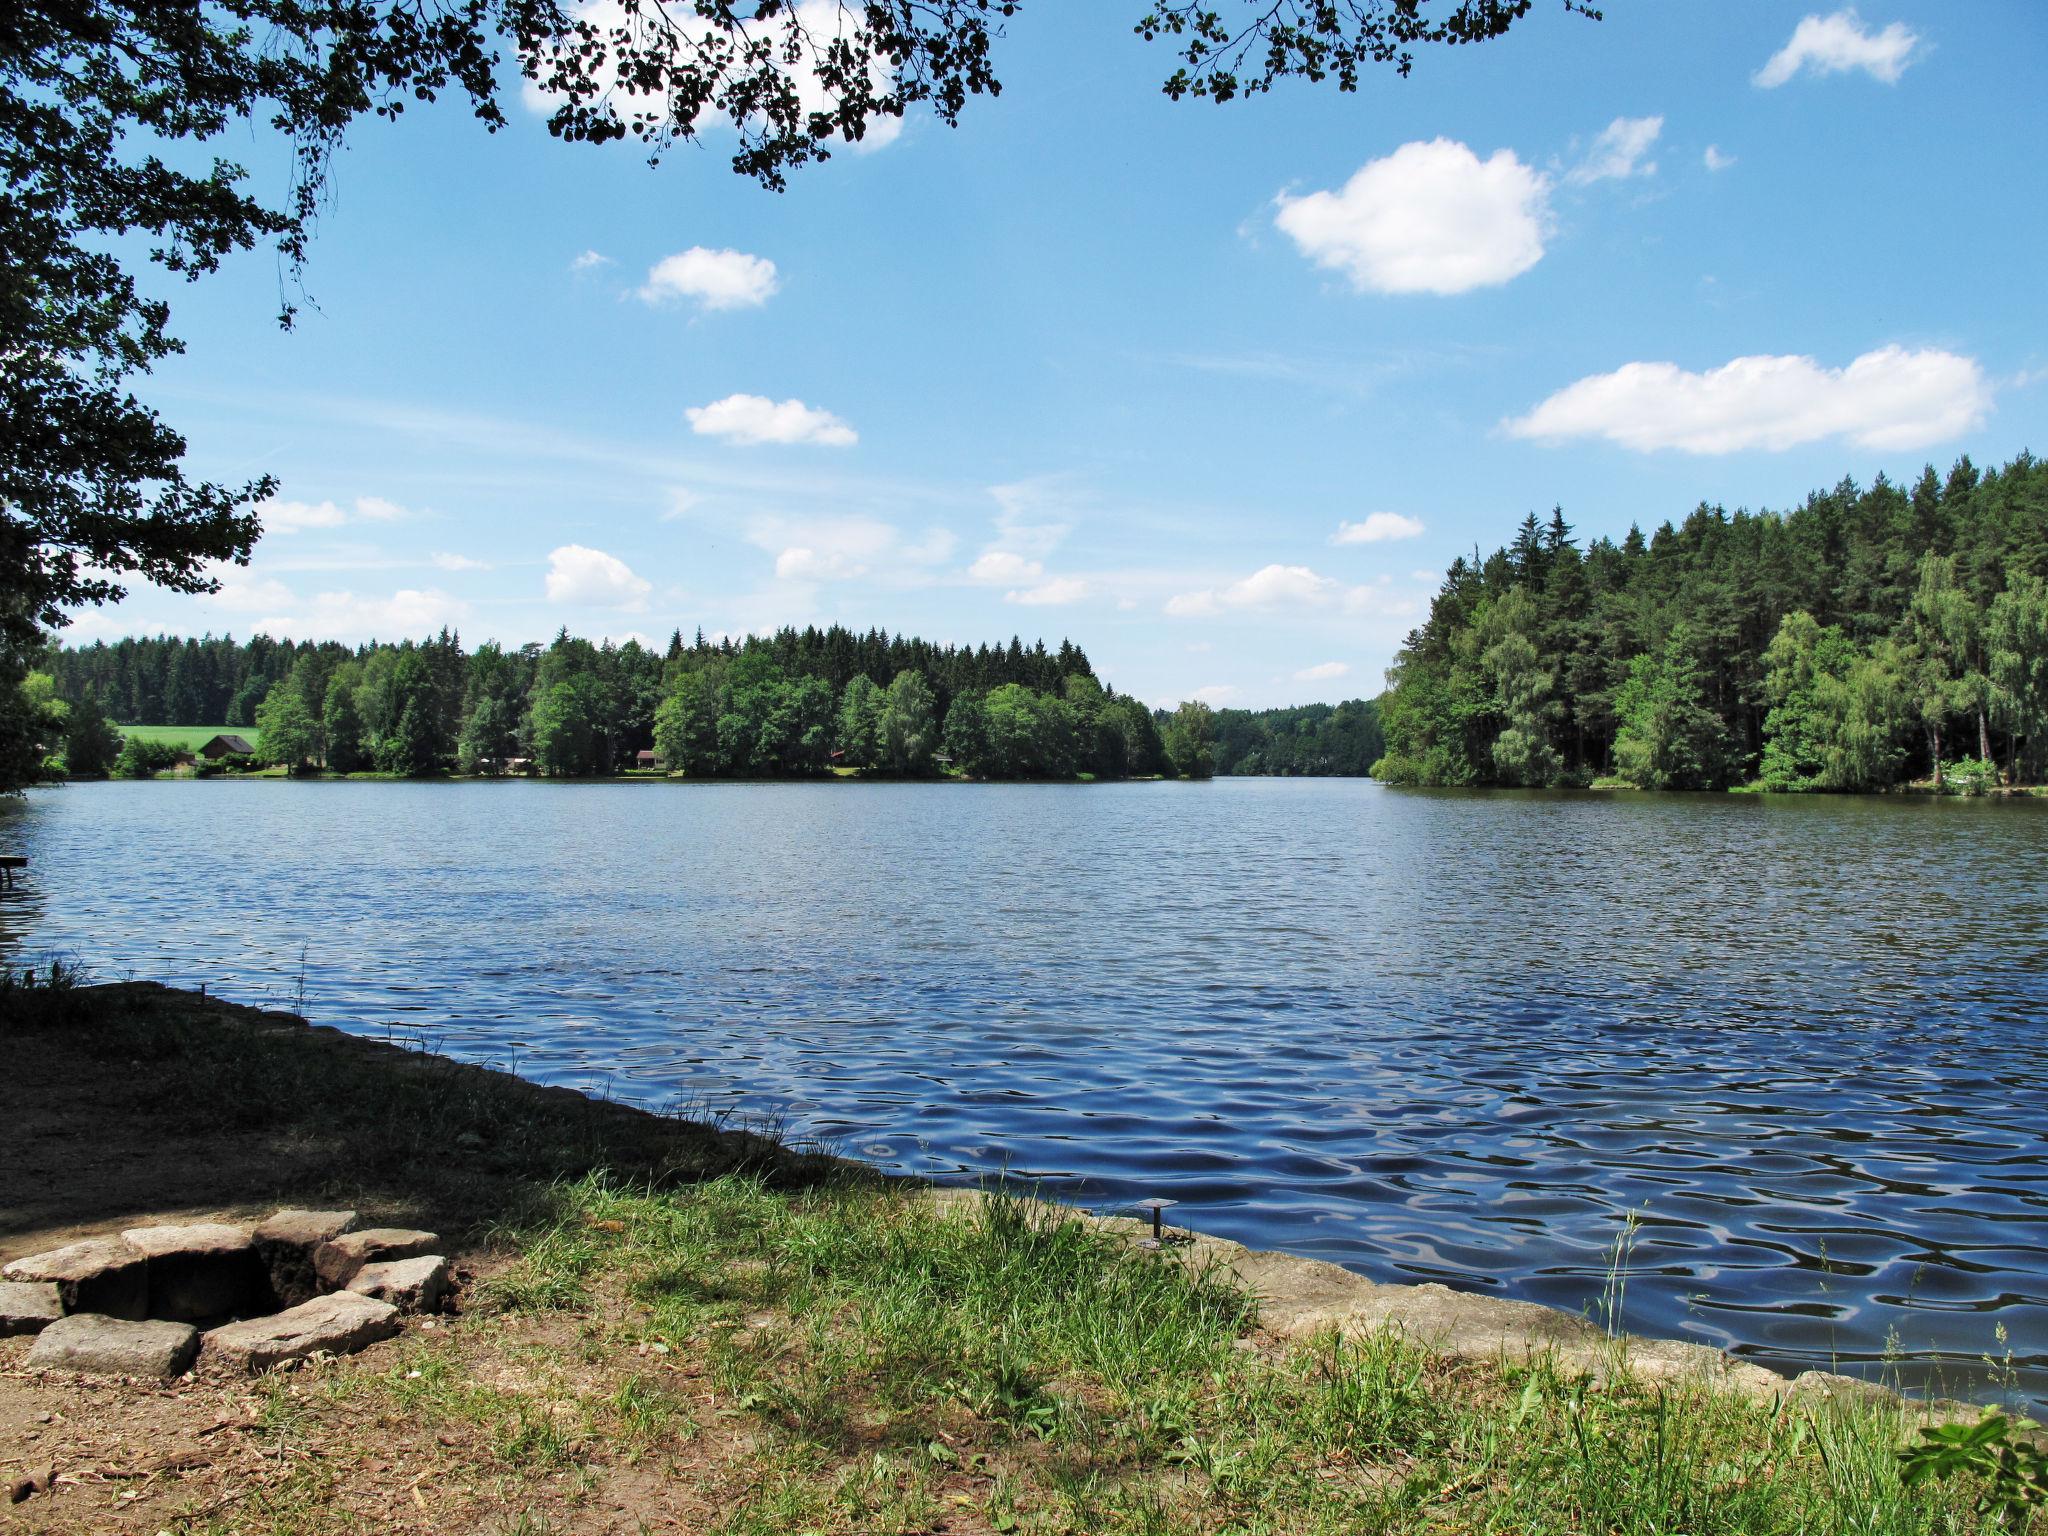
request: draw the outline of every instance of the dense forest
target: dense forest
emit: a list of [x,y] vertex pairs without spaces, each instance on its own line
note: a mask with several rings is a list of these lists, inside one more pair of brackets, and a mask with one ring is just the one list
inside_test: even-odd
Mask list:
[[[1212,713],[1200,703],[1160,713],[1099,683],[1084,652],[1072,645],[941,647],[913,638],[835,628],[714,642],[673,635],[665,651],[570,638],[508,650],[489,643],[469,652],[447,631],[425,642],[351,648],[332,643],[157,637],[46,652],[40,672],[91,740],[73,758],[96,757],[97,722],[108,716],[132,724],[255,725],[262,758],[294,770],[409,774],[528,771],[548,776],[604,775],[632,767],[649,751],[664,767],[696,776],[752,777],[817,773],[836,767],[915,776],[946,770],[992,778],[1207,776],[1213,772]],[[154,749],[133,739],[120,766],[145,772]]]
[[1407,636],[1379,704],[1387,748],[1372,772],[1387,781],[1429,784],[1582,785],[1605,779],[1648,788],[1883,789],[1914,781],[2039,781],[2048,765],[2048,467],[2026,455],[1984,474],[1963,458],[1943,480],[1930,466],[1912,486],[1843,483],[1790,512],[1734,513],[1702,504],[1681,523],[1579,546],[1561,511],[1526,518],[1510,546],[1453,563],[1424,625]]
[[1220,775],[1318,776],[1366,776],[1385,750],[1377,700],[1350,700],[1335,705],[1319,704],[1263,710],[1221,709],[1213,717],[1215,771]]

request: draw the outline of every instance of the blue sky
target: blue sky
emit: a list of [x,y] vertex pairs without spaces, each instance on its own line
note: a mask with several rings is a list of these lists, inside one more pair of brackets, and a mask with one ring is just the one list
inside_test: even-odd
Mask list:
[[[339,160],[296,331],[279,333],[277,262],[255,254],[171,298],[188,349],[144,389],[188,435],[200,473],[283,481],[254,562],[209,599],[144,591],[74,627],[74,640],[149,630],[393,640],[451,624],[469,641],[746,631],[829,621],[958,641],[1073,637],[1111,683],[1146,699],[1260,706],[1370,694],[1453,554],[1502,542],[1525,512],[1561,504],[1584,538],[1682,517],[1696,502],[1782,507],[1836,481],[2048,450],[2048,129],[2041,108],[2048,5],[1867,3],[1852,12],[1735,0],[1612,0],[1598,24],[1543,5],[1504,42],[1422,57],[1411,79],[1371,75],[1356,96],[1305,86],[1221,108],[1159,95],[1170,54],[1129,34],[1139,0],[1036,0],[1000,45],[1001,99],[975,101],[957,131],[914,117],[886,141],[798,173],[779,197],[733,175],[719,133],[650,169],[633,148],[556,145],[530,110],[493,138],[451,107],[360,130]],[[272,190],[284,175],[271,146],[231,144]]]

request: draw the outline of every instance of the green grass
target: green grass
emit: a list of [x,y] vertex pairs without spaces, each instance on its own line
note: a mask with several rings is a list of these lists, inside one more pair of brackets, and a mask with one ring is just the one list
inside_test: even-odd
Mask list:
[[215,735],[226,734],[239,735],[254,745],[260,746],[260,732],[253,727],[218,725],[211,726],[122,725],[116,728],[124,735],[148,741],[160,741],[185,749],[194,751]]
[[974,1213],[946,1212],[915,1191],[871,1184],[778,1190],[746,1176],[651,1195],[594,1178],[563,1190],[560,1210],[485,1300],[510,1316],[545,1308],[608,1321],[592,1346],[594,1359],[683,1361],[711,1391],[663,1397],[624,1367],[608,1400],[585,1404],[592,1444],[630,1444],[640,1456],[708,1434],[745,1434],[752,1448],[746,1491],[728,1505],[723,1532],[919,1530],[948,1509],[974,1530],[1217,1535],[1224,1533],[1478,1532],[1912,1536],[1989,1531],[1967,1483],[1902,1487],[1896,1451],[1910,1428],[1903,1408],[1763,1403],[1692,1387],[1597,1386],[1564,1370],[1455,1364],[1387,1333],[1288,1345],[1259,1334],[1254,1303],[1231,1284],[1043,1207],[993,1196]]

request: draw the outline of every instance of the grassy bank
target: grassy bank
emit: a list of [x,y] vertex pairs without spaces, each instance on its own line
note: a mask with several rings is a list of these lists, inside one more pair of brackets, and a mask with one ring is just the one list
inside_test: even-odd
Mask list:
[[[104,1469],[50,1500],[42,1529],[295,1533],[366,1530],[805,1532],[1975,1532],[1992,1530],[1969,1478],[1902,1487],[1896,1452],[1908,1429],[1898,1406],[1759,1402],[1692,1389],[1597,1385],[1551,1368],[1449,1362],[1390,1335],[1286,1343],[1261,1328],[1256,1302],[1225,1279],[1048,1208],[1001,1198],[950,1198],[742,1137],[552,1093],[513,1079],[152,988],[105,988],[0,1011],[0,1049],[93,1077],[114,1110],[188,1138],[158,1166],[212,1203],[341,1194],[376,1214],[431,1213],[473,1245],[462,1315],[354,1359],[267,1380],[101,1391],[99,1418],[69,1388],[25,1379],[12,1343],[0,1355],[0,1431],[63,1413],[64,1458]],[[226,1172],[186,1169],[211,1141]],[[26,1230],[9,1209],[9,1252]]]
[[236,734],[254,745],[260,745],[260,732],[254,726],[227,726],[118,725],[114,728],[125,737],[135,737],[147,741],[164,743],[180,749],[194,751],[217,734]]

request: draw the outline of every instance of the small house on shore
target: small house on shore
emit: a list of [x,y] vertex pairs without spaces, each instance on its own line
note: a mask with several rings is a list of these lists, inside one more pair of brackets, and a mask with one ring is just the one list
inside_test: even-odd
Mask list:
[[254,756],[256,751],[255,746],[242,736],[230,732],[212,736],[197,749],[199,756],[209,761],[219,761],[229,756]]
[[635,767],[639,770],[657,770],[660,766],[658,755],[653,750],[641,749],[635,753]]

